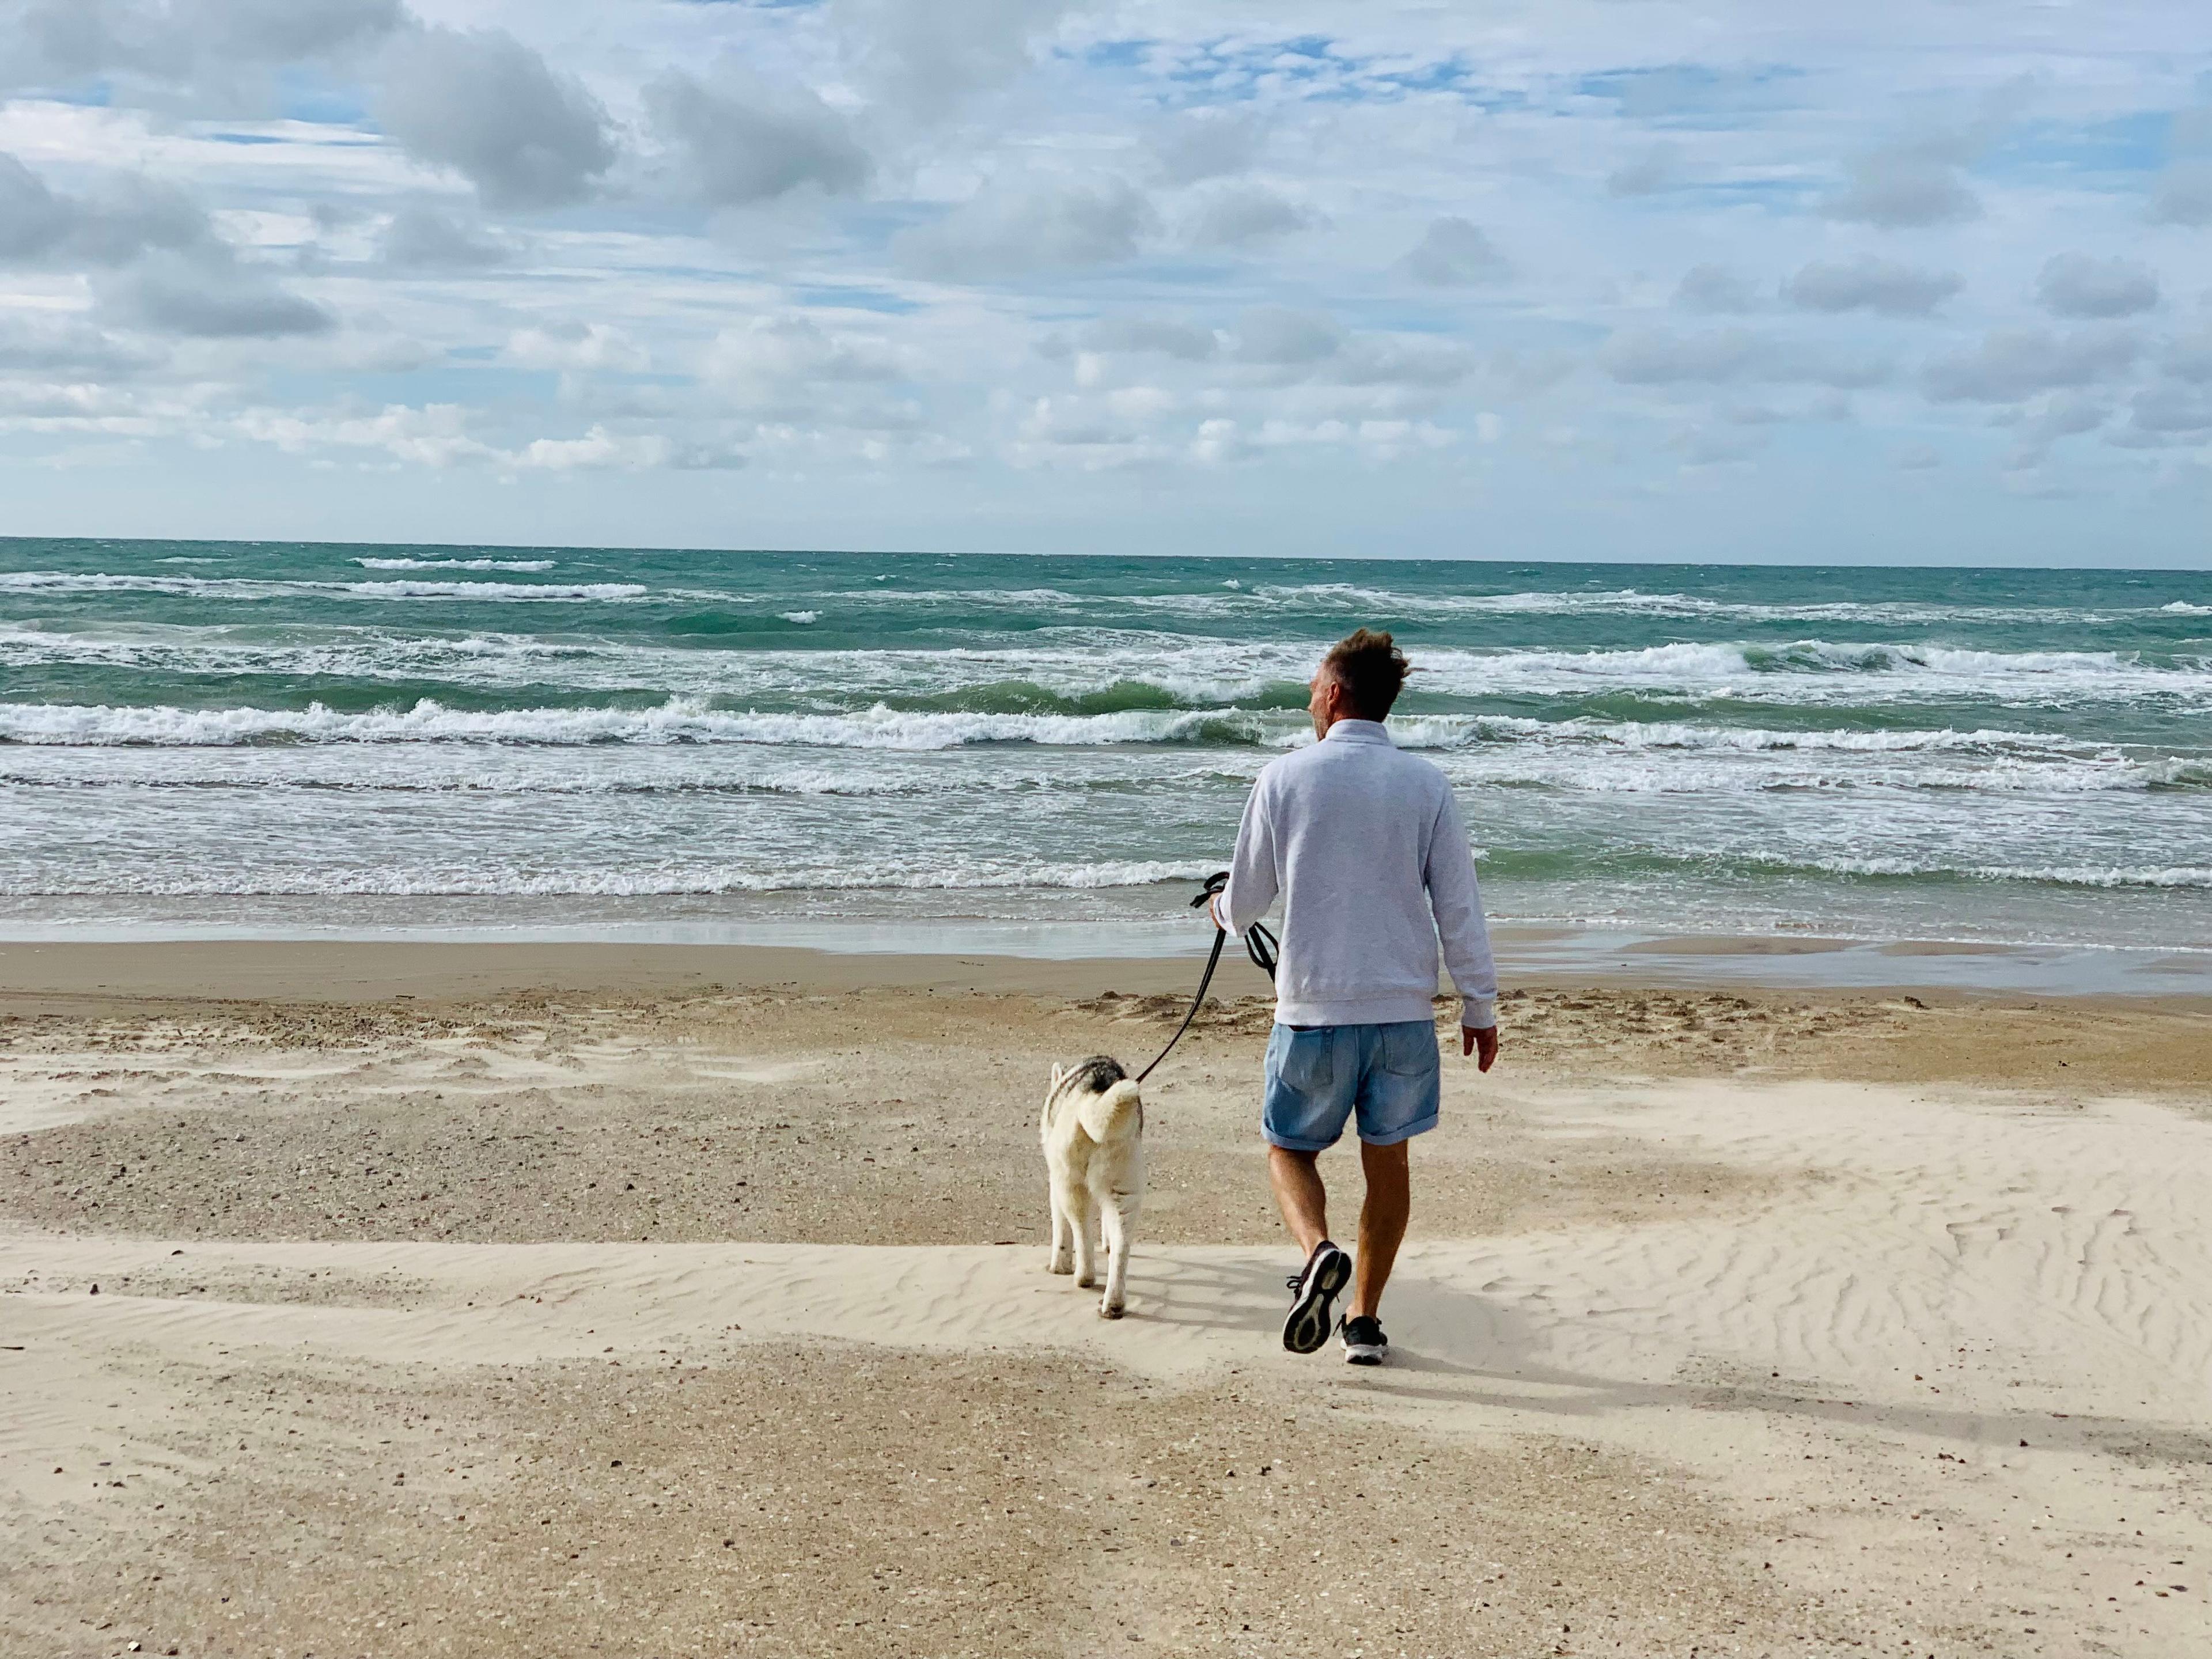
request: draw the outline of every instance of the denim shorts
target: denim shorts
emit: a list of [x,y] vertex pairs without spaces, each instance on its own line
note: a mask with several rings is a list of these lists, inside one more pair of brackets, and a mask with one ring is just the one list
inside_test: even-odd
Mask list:
[[1422,1021],[1297,1028],[1278,1024],[1273,1028],[1266,1054],[1263,1118],[1264,1136],[1272,1146],[1316,1152],[1336,1143],[1356,1109],[1358,1139],[1371,1146],[1393,1146],[1434,1127],[1439,1116],[1440,1049],[1432,1024]]

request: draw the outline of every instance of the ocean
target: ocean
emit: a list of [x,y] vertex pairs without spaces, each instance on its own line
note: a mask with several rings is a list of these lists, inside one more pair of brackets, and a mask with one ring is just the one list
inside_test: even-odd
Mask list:
[[1224,864],[1249,781],[1271,757],[1309,738],[1304,682],[1325,643],[1360,623],[1394,629],[1416,667],[1392,727],[1454,781],[1495,920],[1532,940],[1718,937],[2122,948],[2177,960],[2212,948],[2212,574],[745,553],[14,539],[0,543],[0,934],[14,937],[338,933],[743,939],[1072,954],[1201,947],[1184,902],[1196,878]]

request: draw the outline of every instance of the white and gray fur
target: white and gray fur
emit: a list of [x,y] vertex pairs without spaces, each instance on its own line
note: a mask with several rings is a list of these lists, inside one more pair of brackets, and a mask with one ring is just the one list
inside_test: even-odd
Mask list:
[[1102,1231],[1109,1258],[1100,1310],[1102,1318],[1121,1318],[1125,1310],[1127,1257],[1144,1184],[1143,1109],[1137,1084],[1117,1060],[1097,1055],[1068,1066],[1054,1064],[1040,1126],[1050,1188],[1052,1242],[1048,1269],[1054,1273],[1074,1273],[1078,1285],[1087,1289],[1096,1284],[1094,1228]]

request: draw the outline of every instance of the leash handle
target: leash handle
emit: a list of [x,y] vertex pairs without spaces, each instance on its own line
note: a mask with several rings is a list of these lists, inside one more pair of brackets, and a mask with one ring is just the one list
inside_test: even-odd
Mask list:
[[[1176,1032],[1155,1058],[1135,1077],[1140,1085],[1174,1048],[1192,1025],[1203,1004],[1228,938],[1228,931],[1221,927],[1216,917],[1217,934],[1191,1006]],[[1279,959],[1279,944],[1274,935],[1262,925],[1256,922],[1245,934],[1245,943],[1249,958],[1273,980]],[[1191,901],[1190,908],[1208,908],[1213,897],[1226,888],[1230,872],[1221,872],[1208,878],[1198,896]]]

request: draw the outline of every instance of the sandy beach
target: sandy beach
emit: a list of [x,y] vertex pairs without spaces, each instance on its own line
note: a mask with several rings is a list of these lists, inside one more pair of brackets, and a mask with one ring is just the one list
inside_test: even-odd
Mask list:
[[28,1655],[1068,1654],[2178,1655],[2205,1644],[2212,1504],[2204,1377],[2212,1361],[2212,1004],[1540,986],[1508,999],[1501,1068],[1447,1065],[1445,1125],[1417,1149],[1414,1232],[1387,1307],[1396,1363],[1377,1373],[1283,1354],[1275,1334],[1290,1258],[1266,1194],[1253,1094],[1268,1013],[1247,967],[1146,1093],[1152,1175],[1125,1322],[1047,1273],[1034,1115],[1048,1062],[1103,1049],[1140,1063],[1173,1029],[1190,964],[869,957],[672,947],[237,945],[0,946],[0,1650]]

